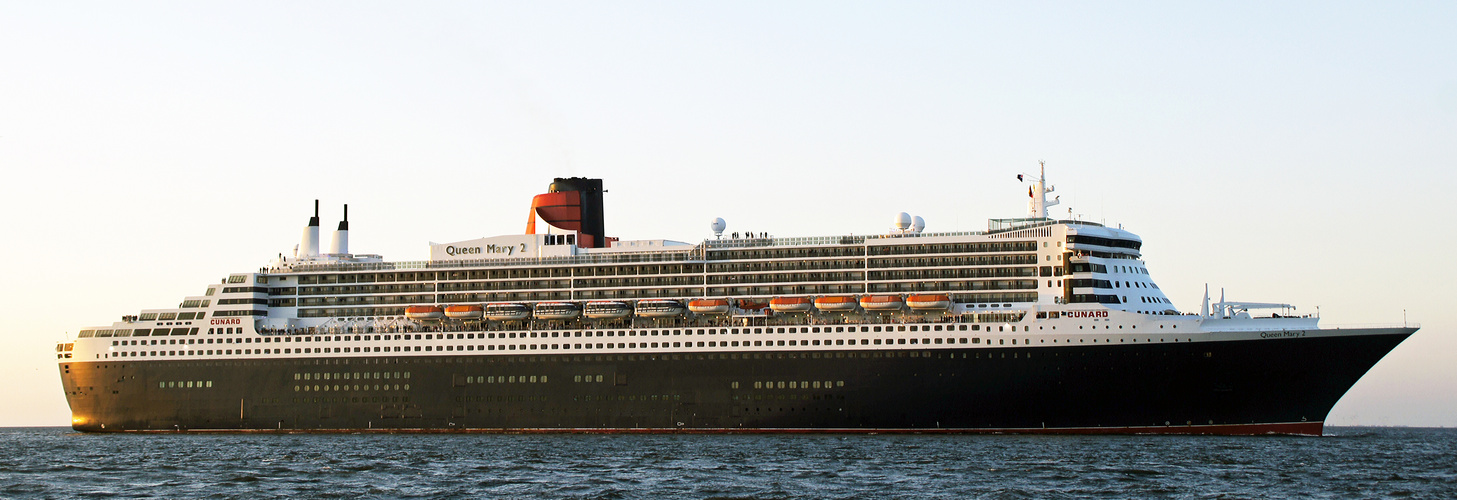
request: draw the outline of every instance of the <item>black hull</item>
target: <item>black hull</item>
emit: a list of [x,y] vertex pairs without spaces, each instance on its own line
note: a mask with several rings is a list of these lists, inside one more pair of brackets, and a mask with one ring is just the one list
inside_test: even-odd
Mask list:
[[1055,347],[716,353],[389,357],[201,361],[79,362],[60,365],[76,431],[211,431],[636,432],[981,432],[1318,434],[1329,410],[1357,380],[1415,329],[1389,329],[1365,334],[1255,340]]

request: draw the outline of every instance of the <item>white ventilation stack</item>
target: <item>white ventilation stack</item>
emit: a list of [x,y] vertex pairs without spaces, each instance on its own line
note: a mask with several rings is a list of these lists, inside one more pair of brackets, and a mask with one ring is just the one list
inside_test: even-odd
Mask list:
[[347,204],[344,204],[343,219],[334,233],[329,253],[341,257],[349,253],[348,246],[348,232],[349,234],[348,221]]
[[304,229],[298,257],[301,259],[309,259],[318,257],[320,243],[318,207],[319,200],[315,199],[315,215],[310,218],[308,226]]

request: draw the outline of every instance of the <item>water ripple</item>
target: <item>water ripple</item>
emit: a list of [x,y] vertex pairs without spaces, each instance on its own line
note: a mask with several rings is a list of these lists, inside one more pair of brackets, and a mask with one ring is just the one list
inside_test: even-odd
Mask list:
[[1053,498],[1457,498],[1457,429],[1336,428],[1325,438],[1136,436],[626,435],[83,435],[64,429],[0,429],[6,452],[0,459],[0,498],[251,498],[425,499],[475,497],[615,499],[672,497],[722,500],[790,498],[975,498],[998,499]]

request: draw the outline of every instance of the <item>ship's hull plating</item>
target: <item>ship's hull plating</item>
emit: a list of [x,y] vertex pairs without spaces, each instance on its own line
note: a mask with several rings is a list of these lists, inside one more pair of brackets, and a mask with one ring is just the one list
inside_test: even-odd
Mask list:
[[1067,433],[1320,434],[1328,411],[1357,380],[1415,329],[1391,328],[1334,336],[1255,340],[1043,347],[854,351],[388,357],[249,360],[80,362],[60,365],[77,431],[153,431],[610,432],[1043,432]]

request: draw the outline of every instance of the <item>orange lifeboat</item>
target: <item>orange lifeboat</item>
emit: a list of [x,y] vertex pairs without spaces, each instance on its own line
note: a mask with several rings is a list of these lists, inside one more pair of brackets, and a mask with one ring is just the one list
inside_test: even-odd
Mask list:
[[478,319],[484,316],[484,308],[478,305],[453,305],[445,308],[444,313],[446,317],[454,319]]
[[485,306],[485,314],[486,318],[494,321],[517,320],[525,319],[531,315],[531,309],[528,305],[521,303],[492,303]]
[[804,297],[778,297],[771,299],[769,306],[773,311],[782,313],[795,312],[806,312],[810,310],[812,306],[811,301]]
[[726,314],[730,308],[730,304],[728,300],[724,299],[695,299],[688,302],[688,308],[691,312],[699,314]]
[[870,311],[879,311],[898,310],[902,308],[904,304],[902,298],[898,295],[868,295],[860,298],[860,306],[864,309]]
[[853,310],[856,306],[857,302],[854,297],[846,296],[824,296],[814,299],[814,307],[821,311],[828,311],[833,312]]
[[628,316],[632,311],[631,307],[625,302],[615,301],[593,301],[586,303],[584,310],[584,315],[589,318],[594,319],[618,319]]
[[761,310],[768,307],[768,303],[752,301],[745,299],[738,300],[738,309],[749,310]]
[[436,320],[442,318],[444,315],[441,307],[437,306],[410,306],[405,309],[405,315],[408,319],[425,320]]
[[916,294],[908,296],[906,303],[912,310],[945,310],[950,308],[951,302],[949,296],[942,294]]
[[562,320],[575,318],[581,314],[581,309],[579,305],[573,302],[540,302],[535,305],[534,312],[534,316],[539,319],[554,320]]
[[684,311],[683,305],[680,301],[672,299],[647,299],[636,302],[636,314],[641,317],[652,318],[669,317],[681,315]]

